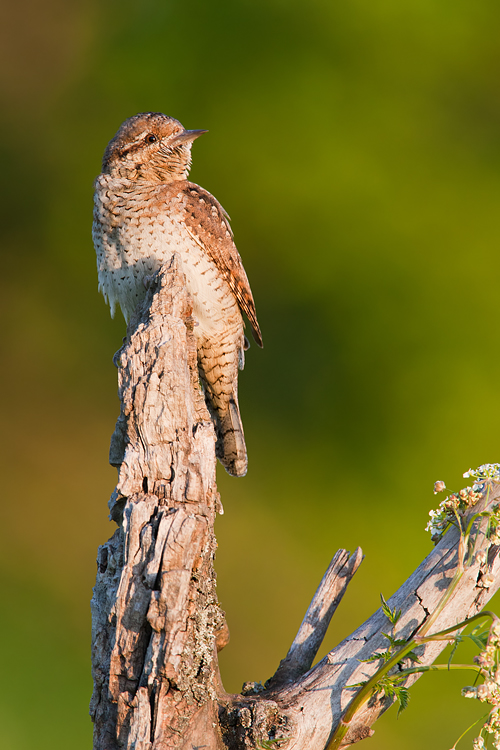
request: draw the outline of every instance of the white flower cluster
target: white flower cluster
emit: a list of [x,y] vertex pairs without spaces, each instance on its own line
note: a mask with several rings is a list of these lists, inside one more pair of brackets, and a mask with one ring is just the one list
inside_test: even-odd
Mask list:
[[500,464],[496,463],[494,464],[484,464],[474,470],[470,469],[462,475],[465,478],[472,478],[475,480],[474,485],[474,489],[476,489],[476,485],[482,485],[486,482],[500,482]]
[[[476,484],[472,487],[468,487],[461,490],[457,493],[452,493],[441,502],[437,510],[428,511],[431,518],[426,527],[426,530],[431,532],[432,541],[439,541],[439,540],[449,524],[456,521],[457,515],[463,514],[467,510],[475,505],[481,497],[482,493],[476,489]],[[440,484],[445,488],[443,482],[436,482],[435,486],[435,494],[442,489],[436,489]]]
[[[500,482],[500,463],[482,465],[476,469],[470,469],[463,474],[464,478],[470,478],[474,480],[472,487],[467,487],[456,493],[452,493],[441,502],[437,510],[429,510],[430,520],[426,527],[426,531],[430,531],[433,541],[439,541],[448,526],[456,521],[457,517],[475,505],[485,491],[486,485],[490,485],[494,482]],[[500,544],[500,511],[498,505],[492,514],[489,526],[488,535],[492,544]],[[443,481],[437,481],[434,485],[434,494],[444,491],[447,487]]]
[[425,530],[431,532],[431,536],[433,540],[437,541],[441,536],[450,522],[448,511],[443,507],[443,503],[441,503],[438,509],[429,511],[430,520],[427,524]]
[[476,698],[491,705],[492,709],[479,735],[474,741],[473,750],[483,750],[486,746],[485,738],[486,734],[492,735],[492,745],[495,750],[500,750],[500,668],[498,664],[498,659],[500,647],[500,620],[497,619],[491,627],[486,647],[474,660],[481,667],[481,674],[484,678],[484,683],[477,687],[466,686],[461,692],[464,697]]
[[[490,485],[494,482],[500,482],[500,464],[496,463],[494,464],[485,464],[479,467],[475,470],[470,469],[464,474],[464,478],[474,478],[473,490],[479,492],[485,492],[485,485]],[[487,533],[488,538],[493,545],[500,545],[500,505],[495,505],[490,514]]]

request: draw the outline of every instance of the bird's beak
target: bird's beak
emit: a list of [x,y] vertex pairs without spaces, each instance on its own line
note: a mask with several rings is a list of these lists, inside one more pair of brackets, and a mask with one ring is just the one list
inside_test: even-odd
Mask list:
[[208,130],[203,130],[185,130],[173,138],[170,142],[171,145],[177,145],[186,143],[190,143],[203,134],[208,132]]

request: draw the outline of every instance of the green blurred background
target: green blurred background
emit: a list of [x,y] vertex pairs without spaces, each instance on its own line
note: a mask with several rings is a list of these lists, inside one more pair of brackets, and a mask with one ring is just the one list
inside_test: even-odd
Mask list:
[[[245,680],[266,680],[285,654],[315,588],[336,548],[362,546],[366,557],[332,625],[322,655],[378,608],[380,591],[388,598],[432,548],[425,527],[435,479],[460,489],[462,471],[499,458],[498,234],[500,186],[500,5],[490,0],[350,0],[202,2],[26,0],[3,8],[0,77],[5,111],[1,126],[3,209],[2,300],[3,339],[2,398],[1,620],[0,747],[6,750],[82,750],[90,748],[90,601],[97,547],[113,533],[106,506],[116,475],[107,464],[108,443],[118,411],[113,356],[125,331],[122,319],[112,321],[98,290],[91,236],[92,186],[106,144],[126,117],[148,109],[176,116],[187,128],[208,128],[210,133],[194,145],[192,179],[214,193],[232,217],[236,240],[251,280],[265,342],[264,351],[252,346],[240,382],[241,404],[250,458],[249,476],[239,481],[219,473],[225,515],[217,521],[219,594],[233,636],[220,658],[226,688],[237,692]],[[394,709],[377,722],[371,750],[448,748],[482,708],[460,698],[459,691],[471,675],[427,675],[414,687],[410,707],[397,723]]]

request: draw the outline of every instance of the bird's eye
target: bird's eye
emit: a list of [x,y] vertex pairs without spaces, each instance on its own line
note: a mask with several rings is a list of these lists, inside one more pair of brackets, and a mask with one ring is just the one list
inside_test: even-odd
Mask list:
[[146,142],[149,143],[154,143],[158,140],[157,139],[156,135],[152,134],[148,134],[145,139]]

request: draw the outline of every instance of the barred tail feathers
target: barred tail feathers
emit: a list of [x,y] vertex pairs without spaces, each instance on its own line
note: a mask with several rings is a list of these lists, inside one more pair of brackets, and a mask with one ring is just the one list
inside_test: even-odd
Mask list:
[[237,477],[244,476],[247,470],[247,454],[242,423],[238,403],[238,370],[244,367],[244,336],[242,319],[235,302],[236,315],[234,321],[226,321],[226,329],[217,335],[210,331],[210,336],[206,335],[200,326],[195,331],[197,339],[199,374],[204,386],[206,402],[214,418],[217,438],[216,447],[216,456],[229,474]]
[[217,418],[217,433],[216,454],[221,463],[229,474],[235,476],[240,477],[246,475],[248,461],[243,429],[237,399],[233,393],[227,404],[227,408],[224,412],[218,411]]

